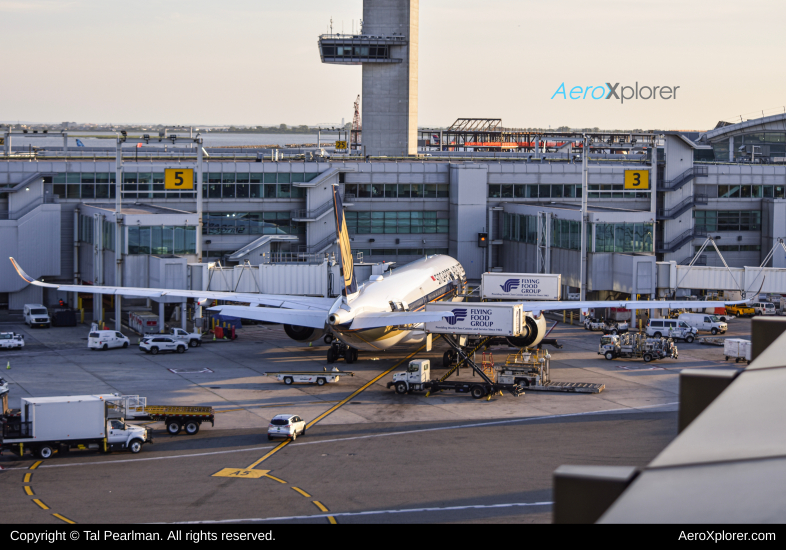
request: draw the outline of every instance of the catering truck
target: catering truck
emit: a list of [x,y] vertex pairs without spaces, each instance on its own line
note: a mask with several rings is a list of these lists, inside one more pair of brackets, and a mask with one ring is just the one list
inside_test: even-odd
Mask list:
[[561,274],[552,274],[502,273],[482,273],[481,288],[481,299],[526,300],[559,300],[561,288]]
[[106,452],[113,450],[127,450],[133,453],[139,453],[145,443],[152,443],[149,431],[142,427],[126,424],[120,416],[119,411],[113,403],[114,396],[84,395],[78,396],[22,398],[20,410],[8,410],[5,404],[2,419],[2,435],[0,439],[0,452],[9,451],[21,457],[27,450],[42,459],[48,459],[55,453],[64,454],[74,449],[100,450]]

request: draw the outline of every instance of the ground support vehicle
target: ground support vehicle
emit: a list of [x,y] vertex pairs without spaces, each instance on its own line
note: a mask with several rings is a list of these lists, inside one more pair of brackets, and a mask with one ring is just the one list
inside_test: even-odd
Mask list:
[[11,332],[0,332],[0,349],[10,349],[23,348],[25,344],[23,335]]
[[[416,360],[410,362],[405,372],[395,373],[392,381],[387,384],[388,388],[394,387],[397,393],[402,394],[409,393],[413,391],[426,391],[428,395],[440,391],[454,391],[458,393],[469,393],[474,399],[480,399],[487,396],[490,400],[491,396],[504,390],[511,392],[516,397],[524,394],[520,385],[496,383],[493,379],[494,375],[476,364],[470,357],[476,350],[483,346],[489,338],[483,339],[472,351],[466,351],[451,338],[446,336],[445,341],[449,343],[456,353],[458,358],[457,364],[438,380],[430,380],[430,360]],[[446,380],[463,364],[470,367],[480,377],[482,381],[470,381]]]
[[111,330],[94,330],[89,333],[88,338],[88,348],[94,350],[107,350],[111,348],[127,348],[130,344],[130,340],[120,332]]
[[330,364],[334,363],[338,359],[343,358],[347,364],[351,364],[358,360],[359,352],[358,350],[347,345],[337,339],[333,339],[330,347],[327,352],[327,363]]
[[169,336],[146,336],[139,341],[139,349],[147,353],[150,353],[154,355],[162,351],[168,351],[180,353],[184,353],[189,345],[185,341],[181,341]]
[[605,389],[605,384],[566,382],[555,382],[550,380],[550,354],[541,350],[530,350],[522,349],[517,353],[508,355],[504,365],[494,366],[497,383],[516,384],[529,391],[580,393],[599,393]]
[[0,439],[0,450],[9,451],[21,457],[28,449],[41,459],[48,459],[56,453],[64,454],[74,449],[100,450],[106,452],[113,450],[127,450],[133,453],[139,453],[145,443],[152,443],[150,430],[125,423],[113,402],[114,396],[85,395],[73,396],[33,398],[22,398],[21,410],[7,410],[7,397],[4,401],[5,412],[2,417],[2,435]]
[[700,330],[710,332],[714,335],[719,333],[722,334],[726,332],[728,328],[727,323],[714,314],[700,313],[685,313],[680,315],[678,320],[685,322],[690,326]]
[[122,396],[114,396],[114,402],[120,413],[121,417],[127,420],[144,421],[163,421],[169,434],[176,435],[183,429],[187,435],[194,435],[198,432],[202,423],[210,422],[214,427],[215,413],[213,407],[205,406],[183,406],[147,405],[146,398],[133,395],[126,395]]
[[339,382],[341,376],[344,375],[354,376],[354,372],[340,371],[334,366],[331,372],[326,369],[322,372],[266,372],[262,374],[274,377],[288,385],[296,383],[307,383],[316,384],[320,386],[327,384]]
[[592,331],[602,331],[606,334],[622,334],[628,332],[629,327],[627,322],[617,322],[608,320],[593,318],[587,318],[584,322],[584,329]]
[[159,333],[159,316],[149,311],[129,311],[128,327],[132,330],[140,334],[140,335],[155,334]]
[[202,338],[201,334],[195,333],[189,333],[188,331],[178,328],[170,329],[170,333],[166,336],[182,341],[186,342],[191,347],[196,347],[201,346],[202,342]]
[[725,338],[719,337],[702,337],[697,340],[700,344],[720,346],[724,346]]
[[736,363],[742,361],[746,361],[749,365],[751,361],[751,341],[749,340],[733,338],[729,338],[724,340],[724,355],[727,362],[730,358],[734,358]]
[[[690,326],[687,322],[679,319],[653,319],[648,320],[644,331],[648,337],[660,338],[664,336],[668,338],[685,340],[688,343],[692,343],[695,339],[699,329]],[[715,329],[713,335],[718,331]]]
[[646,362],[669,357],[678,359],[678,351],[671,338],[649,338],[639,333],[629,333],[621,336],[607,335],[601,337],[598,354],[604,356],[608,361],[617,358],[641,358]]
[[29,325],[31,328],[37,326],[48,328],[51,328],[51,321],[46,307],[40,304],[25,304],[23,310],[24,320],[25,324]]
[[753,317],[755,314],[755,309],[747,305],[739,304],[725,306],[726,311],[727,315],[739,317]]
[[77,326],[77,321],[76,312],[69,308],[62,308],[58,309],[55,309],[51,315],[52,325],[57,327],[70,326]]

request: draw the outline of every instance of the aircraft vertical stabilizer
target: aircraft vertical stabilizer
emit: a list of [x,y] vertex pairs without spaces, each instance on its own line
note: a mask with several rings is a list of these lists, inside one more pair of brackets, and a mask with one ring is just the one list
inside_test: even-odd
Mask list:
[[343,296],[348,296],[357,292],[357,283],[355,278],[353,258],[350,244],[350,240],[341,198],[338,185],[333,185],[333,191],[334,207],[338,241],[341,272],[343,279],[344,288],[342,292]]

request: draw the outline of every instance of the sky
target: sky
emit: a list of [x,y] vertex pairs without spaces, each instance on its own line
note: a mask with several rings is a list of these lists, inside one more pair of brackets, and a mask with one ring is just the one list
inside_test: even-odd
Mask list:
[[[708,0],[640,2],[629,0],[565,0],[550,2],[526,0],[423,0],[420,4],[419,126],[426,127],[448,126],[457,118],[502,118],[504,127],[580,127],[701,130],[714,127],[719,120],[739,120],[786,111],[786,73],[781,68],[786,39],[783,29],[786,3],[779,0]],[[253,125],[334,123],[352,118],[354,100],[361,91],[361,67],[321,64],[316,39],[326,31],[332,16],[334,31],[350,32],[362,16],[362,0],[221,0],[137,0],[133,2],[98,0],[0,0],[0,31],[4,45],[0,66],[0,117],[1,121]],[[551,98],[563,82],[568,93],[575,86],[601,86],[608,84],[679,87],[676,99],[631,101]]]

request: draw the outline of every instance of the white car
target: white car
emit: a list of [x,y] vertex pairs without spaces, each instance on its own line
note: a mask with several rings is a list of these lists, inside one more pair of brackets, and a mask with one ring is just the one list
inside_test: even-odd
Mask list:
[[100,349],[106,350],[112,348],[126,348],[130,345],[130,341],[126,336],[119,332],[111,330],[97,330],[89,332],[88,341],[88,348],[93,350]]
[[155,355],[161,351],[168,351],[180,353],[184,353],[189,345],[186,342],[180,341],[168,336],[146,336],[139,342],[139,348],[147,353]]
[[776,309],[774,303],[764,302],[755,302],[757,303],[752,303],[748,306],[754,308],[755,312],[755,315],[776,315]]
[[31,327],[42,326],[47,328],[51,327],[51,321],[46,307],[40,304],[26,304],[24,307],[24,322]]
[[291,438],[293,442],[298,435],[305,435],[306,431],[306,423],[298,415],[283,414],[275,416],[270,422],[268,430],[268,439],[271,440],[275,437]]
[[0,349],[7,349],[24,348],[24,335],[18,334],[11,332],[0,332]]

